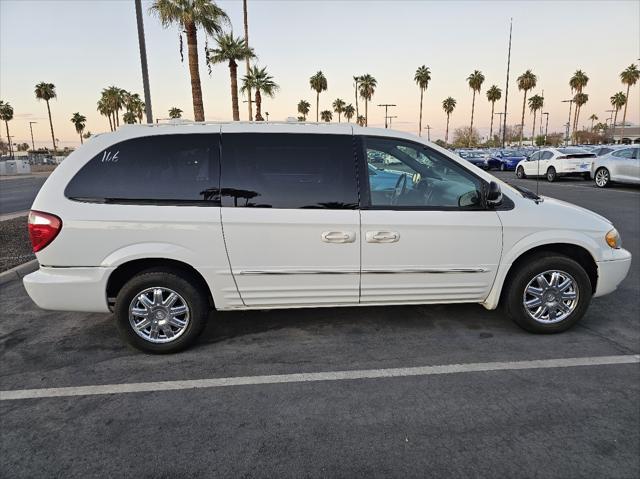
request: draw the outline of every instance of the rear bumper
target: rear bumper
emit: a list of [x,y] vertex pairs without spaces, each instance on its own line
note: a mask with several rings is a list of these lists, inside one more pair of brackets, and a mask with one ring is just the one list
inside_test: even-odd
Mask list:
[[602,296],[613,292],[624,279],[627,275],[630,268],[632,258],[631,253],[623,249],[615,251],[614,260],[597,262],[598,276],[597,287],[593,297]]
[[107,281],[114,268],[92,267],[76,267],[68,268],[40,267],[39,270],[24,277],[23,283],[30,298],[42,309],[65,311],[103,312],[109,312],[106,294]]

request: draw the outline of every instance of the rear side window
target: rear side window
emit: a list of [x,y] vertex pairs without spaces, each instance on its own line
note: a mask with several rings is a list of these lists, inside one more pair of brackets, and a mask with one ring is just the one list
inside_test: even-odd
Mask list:
[[181,134],[179,135],[160,135],[131,139],[111,146],[101,152],[87,163],[73,178],[65,189],[65,197],[83,201],[93,201],[137,203],[154,202],[174,203],[193,202],[204,204],[219,204],[219,135],[211,134]]
[[634,158],[634,149],[630,148],[626,148],[628,149],[623,149],[616,151],[611,154],[615,157],[622,158],[630,159]]
[[242,133],[229,133],[222,136],[221,188],[222,196],[222,206],[239,207],[345,209],[357,208],[358,201],[353,136],[347,135]]

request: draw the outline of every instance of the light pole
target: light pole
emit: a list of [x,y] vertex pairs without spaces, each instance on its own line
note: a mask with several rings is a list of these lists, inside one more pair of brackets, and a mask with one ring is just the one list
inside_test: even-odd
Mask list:
[[426,129],[428,133],[428,141],[430,141],[430,130],[433,128],[429,126],[431,125],[427,125],[427,126],[423,128]]
[[269,113],[267,112],[265,112],[266,117],[266,121],[269,122]]
[[35,151],[35,149],[33,133],[32,125],[38,123],[34,121],[30,121],[29,123],[31,136],[32,146],[32,151]]
[[397,118],[399,117],[396,116],[387,116],[389,117],[385,117],[389,119],[389,127],[393,126],[392,125],[392,119]]
[[386,108],[385,109],[385,128],[388,128],[388,122],[387,124],[388,114],[388,107],[394,107],[398,105],[392,104],[380,104],[377,106],[382,107]]
[[[567,100],[562,100],[562,102],[569,103],[569,114],[568,121],[567,125],[569,125],[571,121],[571,116],[572,104],[574,101],[574,99],[569,99]],[[569,130],[567,126],[567,132],[565,140],[565,146],[568,146],[569,140]]]
[[543,112],[543,115],[546,115],[545,131],[544,136],[544,143],[546,147],[547,141],[548,129],[549,113],[547,112]]
[[504,118],[502,134],[502,147],[505,147],[506,126],[507,116],[507,110],[509,81],[510,61],[511,48],[512,38],[512,17],[510,20],[510,26],[509,43],[508,54],[507,73],[506,77],[505,98]]
[[[502,118],[505,113],[503,112],[497,112],[499,113],[494,113],[494,115],[498,115],[500,117],[499,120],[499,130],[497,135],[499,139],[503,137],[501,136],[502,126]],[[504,141],[503,143],[503,148],[504,146]],[[491,139],[490,139],[491,141],[493,140]]]
[[14,136],[12,134],[11,136],[7,135],[7,137],[9,145],[9,154],[10,158],[14,158],[13,150],[12,145],[12,138],[14,138]]
[[137,24],[138,35],[142,74],[145,103],[145,108],[147,123],[152,125],[153,121],[150,93],[147,59],[142,10],[141,0],[135,0],[135,5]]

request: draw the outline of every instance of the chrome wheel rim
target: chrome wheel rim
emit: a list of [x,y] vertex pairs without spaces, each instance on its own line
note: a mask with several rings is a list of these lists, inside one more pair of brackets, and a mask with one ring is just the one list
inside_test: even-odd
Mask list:
[[597,186],[602,187],[606,185],[608,181],[608,174],[606,170],[600,169],[602,170],[598,170],[595,177],[595,181]]
[[573,277],[564,271],[556,270],[549,270],[535,276],[526,286],[523,295],[523,306],[528,315],[534,320],[543,324],[553,324],[564,320],[571,315],[577,306],[579,298],[579,291],[577,283]]
[[129,322],[136,334],[145,340],[154,343],[168,343],[174,341],[182,335],[186,330],[190,320],[190,312],[187,302],[176,292],[166,287],[152,287],[142,291],[135,296],[129,305]]
[[517,176],[520,178],[524,177],[523,176],[523,172],[524,174],[522,167],[520,167],[519,169],[518,167]]

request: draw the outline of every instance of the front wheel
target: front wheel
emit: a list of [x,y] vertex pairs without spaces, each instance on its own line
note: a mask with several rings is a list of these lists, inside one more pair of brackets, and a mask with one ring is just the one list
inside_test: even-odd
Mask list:
[[596,171],[594,179],[595,185],[600,188],[606,188],[610,183],[610,174],[606,168],[601,167]]
[[585,313],[591,300],[592,290],[590,279],[580,264],[570,258],[553,254],[540,254],[521,266],[515,273],[505,294],[505,303],[506,311],[513,321],[525,330],[536,333],[555,333],[565,331],[574,325]]
[[501,163],[500,167],[500,171],[506,171],[506,168],[504,163]]
[[556,181],[557,177],[557,175],[556,171],[554,167],[549,167],[547,171],[546,176],[548,182],[552,182]]
[[524,170],[522,166],[519,166],[517,169],[516,174],[517,178],[522,179],[526,178],[526,176]]

